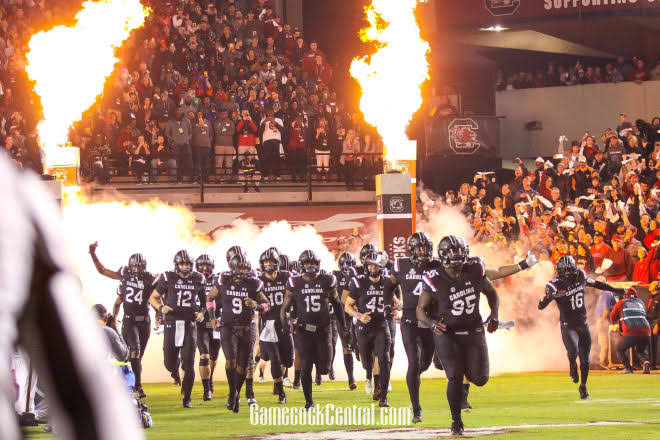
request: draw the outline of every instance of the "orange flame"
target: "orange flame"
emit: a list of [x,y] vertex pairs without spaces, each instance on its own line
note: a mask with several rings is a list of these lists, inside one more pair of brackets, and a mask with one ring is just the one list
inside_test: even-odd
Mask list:
[[45,164],[47,169],[56,164],[58,153],[57,147],[67,142],[69,127],[76,121],[81,119],[83,112],[89,108],[103,91],[105,80],[112,72],[118,60],[113,52],[128,38],[131,31],[143,25],[149,11],[141,5],[140,0],[103,0],[98,2],[86,1],[76,16],[77,22],[74,27],[58,26],[48,31],[42,31],[35,34],[30,38],[26,70],[30,79],[35,81],[35,91],[40,95],[44,119],[38,124],[38,131],[45,153]]
[[405,130],[412,116],[422,104],[420,85],[428,78],[428,64],[426,56],[430,49],[428,43],[421,38],[414,12],[418,0],[372,0],[372,4],[365,9],[370,27],[361,31],[361,39],[366,42],[376,42],[379,48],[377,52],[368,57],[353,60],[350,70],[351,75],[360,83],[362,90],[360,107],[366,121],[377,129],[383,140],[385,148],[385,157],[386,161],[412,160],[416,158],[416,142],[408,140]]

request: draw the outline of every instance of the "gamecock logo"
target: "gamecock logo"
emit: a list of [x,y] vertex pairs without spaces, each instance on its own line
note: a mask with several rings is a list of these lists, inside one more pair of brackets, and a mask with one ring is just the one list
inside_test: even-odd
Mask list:
[[520,5],[521,0],[485,0],[485,7],[493,16],[497,16],[512,15],[516,12]]
[[391,212],[396,213],[401,213],[405,210],[404,203],[404,199],[401,197],[397,196],[390,198],[390,208]]
[[478,138],[479,125],[472,118],[463,118],[461,119],[454,119],[448,127],[449,137],[449,144],[453,151],[458,154],[471,154],[481,147]]

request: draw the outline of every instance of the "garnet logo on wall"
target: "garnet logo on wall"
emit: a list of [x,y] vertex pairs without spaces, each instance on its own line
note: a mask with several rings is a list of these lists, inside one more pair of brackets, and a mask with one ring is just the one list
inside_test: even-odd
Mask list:
[[493,16],[497,16],[512,15],[516,12],[520,5],[521,0],[485,0],[485,7]]
[[472,118],[456,118],[448,125],[449,144],[450,148],[457,154],[472,154],[478,150],[481,145],[478,134],[479,126]]

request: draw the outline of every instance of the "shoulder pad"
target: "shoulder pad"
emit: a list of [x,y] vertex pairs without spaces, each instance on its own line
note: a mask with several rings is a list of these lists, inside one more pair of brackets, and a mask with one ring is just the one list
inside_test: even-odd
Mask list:
[[472,256],[474,257],[469,257],[467,261],[466,262],[464,267],[479,271],[482,277],[486,275],[486,269],[485,264],[481,258],[477,256]]
[[546,290],[545,288],[546,295],[553,296],[556,294],[558,290],[554,283],[554,280],[552,280],[546,284]]

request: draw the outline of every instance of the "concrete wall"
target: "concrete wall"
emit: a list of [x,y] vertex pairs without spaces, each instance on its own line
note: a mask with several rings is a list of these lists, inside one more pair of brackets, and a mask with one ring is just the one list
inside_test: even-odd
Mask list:
[[[616,129],[619,113],[626,113],[631,121],[641,118],[650,122],[651,118],[660,114],[660,81],[649,81],[640,85],[635,83],[603,84],[517,90],[496,93],[496,115],[506,117],[501,120],[501,158],[548,156],[556,153],[559,138],[563,133],[571,140],[580,140],[586,130],[595,135],[599,144],[603,132],[608,128]],[[544,129],[537,131],[525,131],[525,123],[533,120],[541,121]]]

